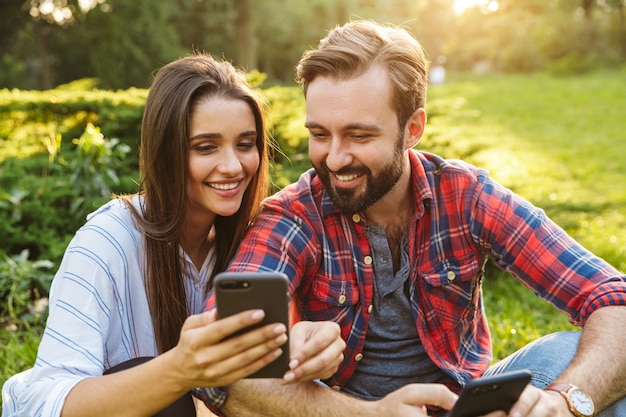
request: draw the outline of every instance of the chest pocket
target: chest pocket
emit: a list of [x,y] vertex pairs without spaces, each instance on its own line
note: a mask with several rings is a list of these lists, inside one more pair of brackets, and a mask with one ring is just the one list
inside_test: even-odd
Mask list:
[[348,281],[344,280],[330,279],[326,276],[317,275],[313,284],[313,291],[315,298],[321,302],[328,304],[332,306],[343,307],[356,304],[358,301],[358,287],[355,281]]
[[429,327],[437,326],[449,331],[458,326],[466,326],[474,317],[479,306],[482,283],[483,269],[479,258],[472,253],[460,258],[445,259],[439,262],[429,269],[422,271],[420,277],[423,282],[421,286],[420,309],[425,317]]
[[304,304],[303,313],[303,318],[314,321],[319,320],[331,320],[340,324],[343,332],[344,323],[342,322],[349,319],[354,313],[354,309],[358,306],[359,298],[358,286],[356,280],[346,279],[346,275],[342,275],[340,279],[330,279],[327,275],[316,275],[308,294],[304,294],[303,299]]

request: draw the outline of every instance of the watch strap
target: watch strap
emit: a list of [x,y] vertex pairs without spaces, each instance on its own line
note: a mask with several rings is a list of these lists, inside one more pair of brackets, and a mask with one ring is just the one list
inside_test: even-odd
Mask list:
[[544,389],[547,390],[554,391],[559,393],[563,397],[567,403],[568,407],[573,415],[577,417],[587,417],[579,412],[574,406],[570,398],[570,391],[574,389],[580,390],[581,389],[571,384],[563,383],[553,383]]
[[570,389],[574,387],[573,385],[564,383],[553,383],[544,389],[546,390],[555,391],[565,393]]

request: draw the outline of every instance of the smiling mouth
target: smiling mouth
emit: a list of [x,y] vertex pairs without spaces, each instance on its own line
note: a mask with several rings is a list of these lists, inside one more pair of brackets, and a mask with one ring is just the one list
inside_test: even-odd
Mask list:
[[237,181],[239,182],[229,183],[208,183],[207,185],[212,188],[214,188],[218,190],[225,190],[223,191],[231,190],[236,188],[240,185],[241,181]]
[[346,182],[351,181],[359,177],[361,175],[356,174],[344,175],[335,174],[335,177],[340,181]]

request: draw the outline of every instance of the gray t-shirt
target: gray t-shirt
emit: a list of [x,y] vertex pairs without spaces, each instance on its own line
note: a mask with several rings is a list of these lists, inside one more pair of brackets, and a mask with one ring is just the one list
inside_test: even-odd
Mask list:
[[371,313],[363,353],[363,359],[358,363],[354,374],[342,390],[350,394],[366,399],[379,399],[405,385],[411,383],[440,383],[446,381],[446,374],[434,364],[424,349],[416,329],[415,320],[411,308],[409,285],[409,266],[407,248],[408,242],[407,233],[402,237],[401,264],[398,272],[394,274],[392,255],[383,227],[367,226],[366,232],[373,254],[375,275],[373,308]]

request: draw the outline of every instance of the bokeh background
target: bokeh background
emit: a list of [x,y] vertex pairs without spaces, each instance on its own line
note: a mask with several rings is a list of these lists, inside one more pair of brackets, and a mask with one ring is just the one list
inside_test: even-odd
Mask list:
[[256,69],[267,74],[268,80],[280,83],[293,83],[293,68],[304,50],[316,45],[329,29],[350,19],[373,19],[405,26],[419,38],[434,63],[444,63],[447,69],[461,71],[478,71],[578,73],[599,67],[623,65],[626,55],[625,0],[275,0],[0,0],[0,88],[47,89],[81,78],[96,78],[100,88],[124,89],[130,87],[148,87],[153,69],[194,50],[209,52],[225,58],[249,71]]

